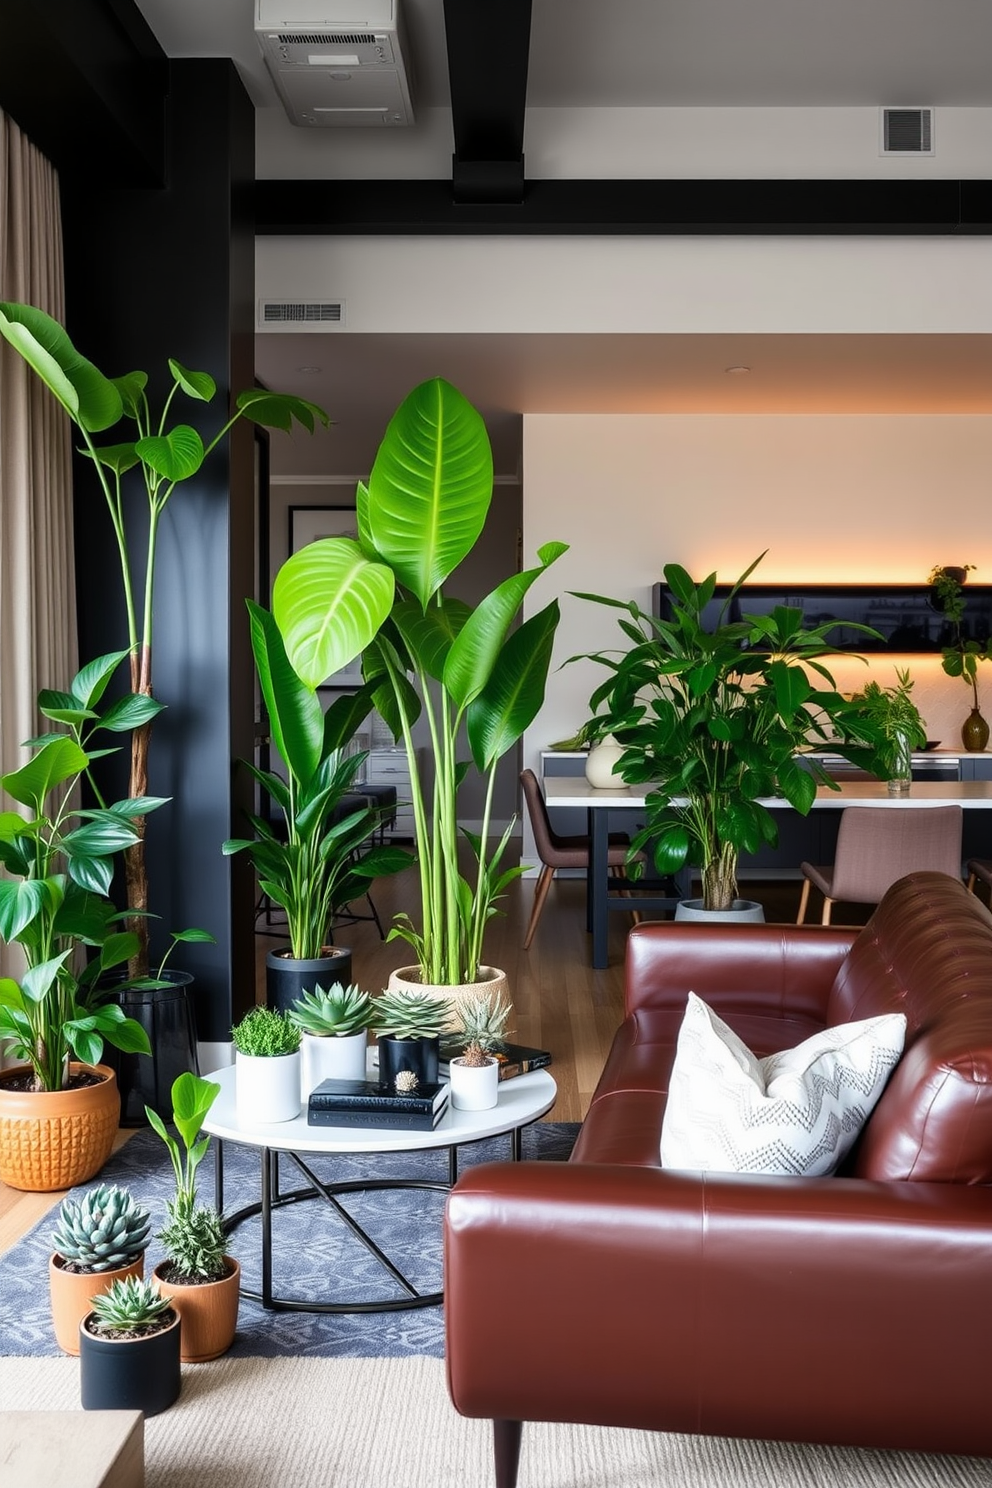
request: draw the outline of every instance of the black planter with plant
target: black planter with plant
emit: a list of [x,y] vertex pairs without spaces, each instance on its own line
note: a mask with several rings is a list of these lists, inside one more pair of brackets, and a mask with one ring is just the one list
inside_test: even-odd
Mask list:
[[454,1015],[454,1003],[428,992],[399,990],[385,992],[374,1000],[374,1017],[373,1028],[377,1035],[379,1059],[379,1084],[385,1088],[395,1089],[397,1077],[404,1072],[413,1073],[419,1085],[436,1084],[438,1080],[441,1034]]
[[141,1410],[146,1417],[159,1414],[174,1403],[181,1391],[181,1323],[179,1313],[151,1280],[130,1277],[115,1281],[106,1294],[94,1298],[93,1309],[83,1318],[79,1330],[80,1378],[81,1405],[84,1410]]

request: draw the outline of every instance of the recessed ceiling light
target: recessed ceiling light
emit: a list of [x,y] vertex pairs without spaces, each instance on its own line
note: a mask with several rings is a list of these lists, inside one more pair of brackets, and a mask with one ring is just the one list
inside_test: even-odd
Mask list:
[[751,366],[740,364],[738,365],[732,365],[725,368],[726,373],[732,375],[745,375],[751,373]]
[[322,372],[322,367],[313,365],[305,365],[297,368],[297,372],[304,374],[314,374]]

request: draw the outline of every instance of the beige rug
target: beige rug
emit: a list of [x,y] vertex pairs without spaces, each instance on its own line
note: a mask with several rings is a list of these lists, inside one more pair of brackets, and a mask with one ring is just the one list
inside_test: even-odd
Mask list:
[[[489,1423],[459,1418],[446,1397],[443,1362],[433,1359],[253,1359],[184,1367],[182,1396],[170,1410],[146,1422],[146,1488],[431,1488],[492,1488]],[[760,1488],[992,1488],[992,1461],[720,1440],[599,1428],[532,1424],[525,1427],[518,1488]],[[70,1359],[1,1358],[0,1407],[5,1410],[78,1410],[78,1361]]]

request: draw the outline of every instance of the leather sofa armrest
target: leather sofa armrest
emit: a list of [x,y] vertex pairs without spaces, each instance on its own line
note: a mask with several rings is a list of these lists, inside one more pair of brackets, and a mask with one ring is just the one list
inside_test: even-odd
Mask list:
[[[688,1432],[971,1451],[984,1416],[985,1342],[992,1323],[992,1270],[992,1191],[961,1186],[701,1175],[622,1166],[524,1163],[482,1166],[464,1175],[448,1198],[445,1231],[446,1354],[450,1397],[462,1414],[512,1420],[576,1421]],[[882,1387],[887,1379],[899,1379],[890,1401]]]
[[835,977],[859,932],[858,928],[808,925],[718,923],[711,926],[692,922],[670,921],[645,923],[631,929],[626,945],[625,1011],[628,1015],[642,1008],[682,1010],[689,989],[717,1008],[775,1015],[801,1015],[822,1022]]

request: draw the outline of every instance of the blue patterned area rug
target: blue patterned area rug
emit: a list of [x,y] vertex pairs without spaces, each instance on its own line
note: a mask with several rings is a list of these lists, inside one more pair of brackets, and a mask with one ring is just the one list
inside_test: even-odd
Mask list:
[[[443,1355],[442,1307],[363,1314],[323,1314],[271,1311],[242,1295],[237,1335],[230,1357],[394,1357]],[[342,1303],[404,1296],[404,1292],[321,1199],[287,1205],[273,1214],[273,1291],[277,1297]],[[341,1202],[421,1293],[441,1289],[443,1192],[428,1190],[389,1189],[349,1195]],[[47,1274],[54,1211],[0,1258],[0,1354],[7,1356],[58,1356],[49,1307]],[[140,1130],[108,1161],[98,1180],[124,1186],[151,1211],[153,1234],[163,1227],[166,1201],[175,1192],[172,1168],[163,1143],[149,1130]],[[305,1158],[323,1183],[392,1178],[447,1181],[447,1150],[421,1152]],[[227,1213],[259,1200],[260,1162],[257,1150],[224,1144],[224,1198]],[[576,1137],[578,1124],[538,1122],[522,1131],[522,1156],[527,1160],[566,1160]],[[247,1219],[232,1232],[229,1250],[241,1263],[243,1289],[260,1291],[260,1219]],[[511,1138],[503,1136],[459,1147],[459,1172],[478,1162],[509,1160]],[[197,1174],[201,1202],[213,1201],[213,1149]],[[303,1177],[284,1156],[281,1166],[282,1191],[303,1187]],[[162,1256],[162,1246],[153,1239],[146,1256],[146,1275]],[[93,1181],[72,1192],[76,1197],[95,1185]]]

